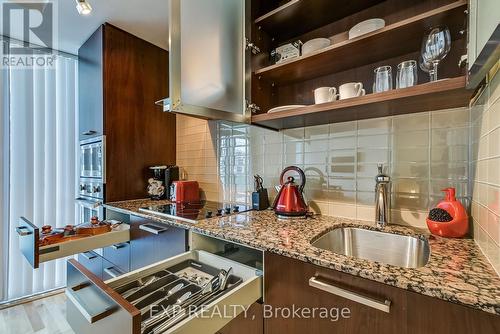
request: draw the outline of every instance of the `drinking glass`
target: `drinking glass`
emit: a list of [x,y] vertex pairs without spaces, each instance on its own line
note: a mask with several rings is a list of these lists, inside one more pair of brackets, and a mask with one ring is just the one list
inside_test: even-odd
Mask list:
[[373,93],[375,93],[387,91],[392,89],[392,70],[391,66],[383,66],[379,67],[374,70],[374,74]]
[[416,85],[418,81],[417,74],[417,62],[414,60],[410,60],[399,63],[397,67],[396,88],[403,88],[410,87]]
[[430,65],[429,72],[431,82],[438,79],[437,71],[439,62],[444,59],[450,50],[451,46],[451,38],[449,29],[445,26],[440,26],[433,28],[429,31],[428,35],[424,37],[422,44],[421,52],[423,63],[427,63]]

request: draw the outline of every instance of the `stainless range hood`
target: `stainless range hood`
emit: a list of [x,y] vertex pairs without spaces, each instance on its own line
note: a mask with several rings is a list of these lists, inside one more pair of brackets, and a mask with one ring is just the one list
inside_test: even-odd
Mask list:
[[249,32],[249,22],[247,18],[250,0],[219,0],[215,1],[197,0],[169,0],[169,97],[156,102],[164,112],[172,112],[205,119],[226,120],[237,122],[249,122],[251,112],[248,112],[246,96],[249,96],[250,63],[249,59],[251,51],[246,50],[246,36]]

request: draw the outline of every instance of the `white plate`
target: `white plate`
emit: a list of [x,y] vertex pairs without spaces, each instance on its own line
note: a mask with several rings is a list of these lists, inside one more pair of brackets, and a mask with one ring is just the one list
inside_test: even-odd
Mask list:
[[272,113],[284,111],[297,108],[304,107],[306,106],[304,105],[283,105],[285,106],[280,106],[273,108],[268,111],[268,113]]
[[302,55],[306,55],[314,52],[324,48],[330,46],[331,42],[330,39],[326,38],[316,38],[305,42],[302,46]]
[[360,36],[374,31],[382,28],[385,26],[385,22],[383,19],[377,18],[373,18],[375,19],[371,19],[363,21],[357,24],[349,30],[349,39],[353,39]]

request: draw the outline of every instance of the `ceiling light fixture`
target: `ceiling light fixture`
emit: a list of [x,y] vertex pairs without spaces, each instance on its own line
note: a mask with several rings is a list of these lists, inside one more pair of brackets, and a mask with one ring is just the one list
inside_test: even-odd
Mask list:
[[86,0],[75,0],[76,2],[76,7],[80,15],[88,15],[91,13],[92,9],[92,8],[88,1]]

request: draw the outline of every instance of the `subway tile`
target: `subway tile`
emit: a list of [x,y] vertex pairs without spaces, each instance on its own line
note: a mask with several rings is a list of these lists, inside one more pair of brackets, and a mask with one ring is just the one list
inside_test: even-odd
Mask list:
[[488,157],[499,157],[500,155],[500,128],[498,128],[494,130],[488,135]]
[[439,196],[443,197],[443,189],[450,187],[456,188],[456,197],[466,197],[469,195],[468,186],[468,180],[460,181],[448,180],[432,179],[430,183],[431,188],[429,193],[432,195]]
[[431,147],[431,160],[434,162],[440,161],[459,162],[468,162],[469,158],[469,147],[466,145],[451,145],[453,146],[439,147]]
[[375,208],[374,206],[364,205],[358,205],[356,208],[356,219],[363,221],[367,221],[372,222],[375,220]]
[[431,178],[445,179],[454,180],[468,180],[468,167],[469,167],[467,162],[447,163],[436,163],[432,162],[431,165],[431,172],[430,174]]
[[413,163],[394,161],[393,166],[392,176],[398,178],[428,178],[430,174],[429,167],[428,163]]
[[358,191],[356,194],[356,203],[359,205],[374,205],[375,203],[375,193],[374,191],[370,192],[367,191],[365,192]]
[[328,186],[330,191],[336,191],[340,192],[345,191],[355,191],[356,189],[356,182],[354,178],[336,178],[330,177],[328,180]]
[[489,129],[491,130],[500,127],[500,100],[499,98],[489,109],[489,121],[488,119],[489,125]]
[[284,161],[283,159],[284,166],[295,165],[303,165],[304,161],[304,154],[297,154],[291,153],[293,154],[285,154],[284,157]]
[[487,170],[487,179],[488,183],[495,185],[500,186],[500,158],[496,158],[488,160],[484,163],[488,165]]
[[481,199],[484,200],[484,204],[488,207],[488,209],[495,213],[496,215],[500,215],[500,187],[496,186],[482,186],[485,187],[481,190],[486,193],[486,198],[482,197]]
[[395,148],[393,151],[393,161],[408,162],[412,162],[421,163],[429,161],[429,149],[426,145],[421,147],[403,148]]
[[303,140],[305,136],[305,129],[303,128],[297,128],[295,129],[287,129],[283,131],[283,135],[284,141],[290,141],[299,140]]
[[392,210],[392,222],[395,224],[405,225],[410,226],[421,229],[425,231],[428,231],[425,220],[428,214],[427,210],[425,211],[399,209],[397,210]]
[[388,134],[384,134],[380,135],[375,135],[359,136],[357,142],[357,147],[360,148],[388,148],[390,144],[390,135]]
[[329,128],[330,136],[331,138],[338,137],[346,137],[356,136],[357,132],[357,123],[355,122],[346,122],[342,123],[338,123],[330,124]]
[[387,149],[359,149],[357,153],[357,159],[358,163],[380,163],[387,164],[390,160],[390,151]]
[[491,81],[489,85],[489,98],[490,104],[497,103],[500,97],[500,75],[498,71]]
[[329,158],[331,163],[334,164],[354,164],[356,161],[356,151],[347,149],[348,150],[331,150],[329,153]]
[[469,130],[468,126],[463,128],[443,129],[433,129],[431,135],[431,145],[434,146],[463,145],[468,145],[469,141]]
[[329,137],[329,133],[330,129],[329,125],[321,125],[317,126],[307,127],[305,129],[304,138],[309,140],[328,139]]
[[411,131],[394,133],[393,138],[394,148],[397,149],[403,148],[422,147],[429,147],[429,132],[427,129],[422,131]]
[[328,163],[328,156],[327,152],[307,152],[309,153],[304,153],[304,162],[302,162],[306,165],[317,164],[323,164],[326,166]]
[[284,145],[284,153],[287,154],[302,154],[304,151],[304,142],[300,141],[293,141],[291,142],[285,142]]
[[464,108],[460,108],[445,110],[435,111],[431,113],[431,128],[452,128],[463,127],[468,126],[469,122],[469,108],[468,107]]
[[491,211],[488,211],[487,231],[490,237],[492,238],[496,245],[500,245],[500,216],[497,215]]
[[429,206],[429,197],[427,193],[393,193],[392,208],[400,210],[428,210]]
[[352,149],[356,147],[357,142],[357,138],[355,137],[336,137],[330,139],[329,146],[330,150],[347,149]]
[[356,165],[352,164],[331,164],[330,167],[329,173],[328,173],[330,177],[354,177],[356,174]]
[[330,211],[333,216],[340,217],[348,218],[352,219],[356,219],[356,205],[347,205],[344,203],[339,204],[335,203],[333,203],[330,208]]
[[429,194],[429,181],[426,179],[415,179],[411,178],[409,179],[399,178],[397,179],[393,179],[392,184],[392,190],[394,193],[411,194],[418,194],[420,193],[425,194]]
[[329,141],[328,139],[325,139],[321,140],[308,140],[304,142],[304,152],[328,152],[329,148]]
[[[365,164],[358,164],[356,167],[356,173],[357,177],[375,178],[375,177],[378,173],[378,163],[367,163]],[[384,164],[384,173],[392,174],[388,171],[388,166]]]
[[364,120],[358,121],[358,135],[366,135],[385,134],[391,132],[392,124],[392,118],[388,117],[384,118],[381,118]]
[[424,130],[428,130],[429,127],[430,115],[427,111],[423,113],[412,114],[397,116],[395,116],[393,120],[393,126],[394,132],[402,132]]
[[330,202],[340,204],[340,203],[347,204],[356,204],[356,192],[344,191],[330,191],[328,194],[328,199]]

